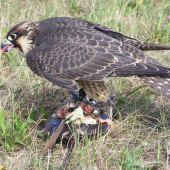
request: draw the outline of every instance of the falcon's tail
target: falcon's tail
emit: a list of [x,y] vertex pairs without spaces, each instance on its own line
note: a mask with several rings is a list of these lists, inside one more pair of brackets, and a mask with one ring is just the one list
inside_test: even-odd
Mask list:
[[146,76],[140,77],[141,79],[155,91],[161,94],[165,97],[169,99],[170,99],[170,77],[169,75],[165,75],[164,77],[157,76],[153,77],[148,77]]

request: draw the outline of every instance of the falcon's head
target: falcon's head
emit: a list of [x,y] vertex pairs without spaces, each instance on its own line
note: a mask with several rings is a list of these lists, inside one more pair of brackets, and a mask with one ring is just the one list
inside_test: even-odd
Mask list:
[[6,52],[10,50],[10,49],[14,49],[21,53],[24,57],[26,55],[28,51],[29,51],[33,48],[36,41],[37,33],[37,26],[38,28],[37,22],[28,21],[24,21],[19,23],[10,29],[6,36],[6,39],[3,40],[1,44],[1,48],[2,52]]

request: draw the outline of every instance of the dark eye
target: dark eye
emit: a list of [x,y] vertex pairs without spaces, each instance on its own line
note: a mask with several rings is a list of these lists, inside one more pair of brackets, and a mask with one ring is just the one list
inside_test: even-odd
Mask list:
[[16,34],[12,34],[8,36],[8,40],[12,41],[13,40],[17,38],[17,35]]

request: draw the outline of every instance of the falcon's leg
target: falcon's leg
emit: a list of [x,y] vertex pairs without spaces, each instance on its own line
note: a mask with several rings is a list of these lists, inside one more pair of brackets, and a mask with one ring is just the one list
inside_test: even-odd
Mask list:
[[83,89],[80,89],[79,92],[79,94],[77,94],[71,91],[69,91],[73,97],[74,98],[79,100],[83,100],[84,97],[86,97],[86,94]]
[[73,98],[77,98],[78,100],[79,96],[79,95],[71,91],[69,91]]
[[[115,94],[113,94],[109,99],[108,97],[107,102],[109,102],[113,101],[114,97],[115,99]],[[102,103],[102,101],[97,102],[100,103]]]
[[[99,101],[94,99],[90,99],[91,102],[93,103],[93,102],[97,104],[105,103],[103,101]],[[116,96],[115,95],[114,93],[110,98],[107,99],[107,102],[112,102]]]

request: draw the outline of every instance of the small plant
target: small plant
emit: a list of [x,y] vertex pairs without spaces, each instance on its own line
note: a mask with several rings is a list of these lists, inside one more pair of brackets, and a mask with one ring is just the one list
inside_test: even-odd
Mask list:
[[[119,165],[122,169],[127,170],[137,170],[142,169],[145,167],[149,167],[146,169],[150,169],[155,166],[155,164],[159,165],[161,163],[160,156],[161,149],[159,143],[157,147],[158,149],[158,151],[157,160],[151,162],[147,161],[147,163],[141,156],[141,155],[146,149],[148,145],[147,141],[155,130],[156,127],[152,129],[150,133],[140,142],[142,143],[137,142],[138,140],[139,135],[141,135],[141,127],[138,127],[139,130],[138,131],[134,140],[132,141],[127,139],[127,143],[130,145],[123,146],[120,152],[120,157],[119,159],[116,154],[116,156],[109,157],[108,156],[107,161],[108,159],[111,165],[115,163]],[[111,143],[112,143],[113,150],[115,150],[115,146],[112,141]]]
[[24,121],[21,117],[21,113],[17,114],[18,113],[11,112],[9,113],[9,117],[7,118],[5,118],[5,113],[4,109],[1,109],[0,114],[0,134],[1,138],[0,139],[0,144],[1,146],[5,146],[7,151],[10,151],[13,147],[13,149],[19,145],[21,144],[24,145],[31,143],[30,131],[29,130],[29,125],[34,124],[35,124],[34,120],[28,118],[25,120]]

